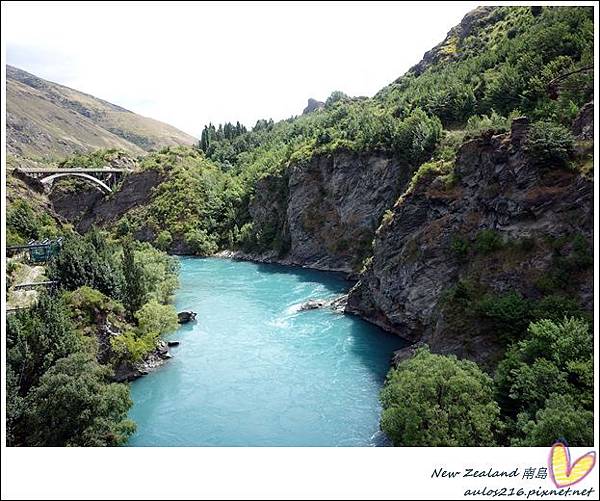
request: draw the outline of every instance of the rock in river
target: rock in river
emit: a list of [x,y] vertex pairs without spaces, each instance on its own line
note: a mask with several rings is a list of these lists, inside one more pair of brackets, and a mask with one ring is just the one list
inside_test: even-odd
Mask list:
[[196,318],[196,313],[191,311],[184,311],[178,313],[178,321],[180,324],[184,324],[195,320]]

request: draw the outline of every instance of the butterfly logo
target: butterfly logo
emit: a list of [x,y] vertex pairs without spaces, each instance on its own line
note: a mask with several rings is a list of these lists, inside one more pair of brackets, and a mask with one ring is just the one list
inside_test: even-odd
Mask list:
[[549,459],[549,468],[552,480],[558,488],[561,488],[573,485],[584,479],[592,470],[596,462],[596,453],[591,451],[579,457],[572,463],[568,446],[560,442],[556,442],[551,449]]

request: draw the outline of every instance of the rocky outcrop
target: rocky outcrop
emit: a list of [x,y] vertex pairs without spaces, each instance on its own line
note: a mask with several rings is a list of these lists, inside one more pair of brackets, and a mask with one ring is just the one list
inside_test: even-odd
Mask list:
[[583,106],[573,123],[572,129],[573,133],[578,140],[594,140],[594,102],[590,102]]
[[303,112],[304,115],[310,113],[323,109],[324,109],[325,105],[325,103],[314,99],[309,97],[307,105],[304,109]]
[[134,364],[127,361],[122,361],[115,369],[113,379],[117,382],[122,382],[131,381],[148,374],[160,367],[168,360],[172,357],[168,349],[168,344],[164,341],[159,341],[157,347],[140,362]]
[[426,69],[442,60],[447,60],[459,56],[458,50],[458,46],[462,40],[472,34],[474,29],[481,26],[487,22],[493,22],[496,20],[492,16],[497,7],[487,6],[482,6],[469,11],[463,18],[460,23],[449,31],[444,41],[425,53],[421,61],[410,69],[409,73],[413,74],[417,76],[423,73]]
[[339,296],[332,299],[311,299],[305,302],[299,306],[298,311],[308,311],[318,309],[322,309],[326,308],[339,313],[343,313],[347,302],[348,294],[343,295]]
[[[511,134],[484,137],[467,142],[459,149],[453,176],[426,175],[395,204],[392,217],[379,229],[375,238],[373,256],[356,286],[351,290],[346,309],[412,342],[424,341],[437,353],[452,353],[482,362],[492,361],[499,355],[498,333],[474,333],[448,328],[447,312],[442,306],[444,294],[461,279],[470,279],[491,293],[500,294],[515,290],[529,298],[538,298],[541,293],[536,284],[550,272],[557,254],[566,255],[573,249],[570,243],[575,235],[581,235],[591,250],[593,183],[573,170],[548,165],[541,167],[529,161],[523,144],[527,137],[528,121],[521,119],[514,122]],[[583,269],[570,276],[571,284],[585,309],[592,311],[592,269]],[[477,251],[477,239],[482,230],[490,230],[507,245],[488,253]]]
[[262,235],[273,252],[258,252],[254,257],[264,260],[304,266],[319,269],[355,273],[360,267],[362,262],[371,252],[371,243],[376,229],[385,210],[391,206],[405,188],[413,170],[389,155],[382,153],[361,154],[343,151],[331,154],[318,156],[304,162],[292,164],[283,175],[264,178],[257,186],[256,193],[249,207],[255,229]]

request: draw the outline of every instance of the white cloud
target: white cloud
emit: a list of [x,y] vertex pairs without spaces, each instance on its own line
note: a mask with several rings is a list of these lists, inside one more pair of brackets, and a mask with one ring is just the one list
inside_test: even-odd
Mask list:
[[240,121],[251,126],[259,117],[279,119],[300,113],[309,97],[324,99],[337,88],[351,95],[372,95],[420,60],[424,52],[439,42],[474,4],[453,2],[413,4],[403,2],[329,3],[142,3],[6,2],[3,6],[8,63],[40,76],[97,96],[141,114],[162,120],[197,136],[206,122]]

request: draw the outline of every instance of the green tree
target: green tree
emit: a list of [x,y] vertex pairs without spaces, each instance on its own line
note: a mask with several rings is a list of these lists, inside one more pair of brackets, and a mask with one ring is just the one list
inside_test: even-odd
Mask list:
[[574,139],[570,131],[563,126],[547,122],[539,122],[532,124],[527,140],[527,149],[535,163],[545,166],[559,165],[560,166],[566,165],[573,151],[574,145]]
[[123,250],[122,265],[124,281],[124,288],[123,301],[130,320],[134,318],[135,312],[140,309],[144,302],[146,292],[143,285],[143,270],[136,262],[134,252],[133,242],[129,239],[125,239],[123,243]]
[[69,317],[69,313],[62,298],[56,295],[41,294],[36,304],[28,310],[19,312],[8,317],[7,326],[7,364],[13,372],[18,386],[20,395],[25,395],[31,387],[37,384],[41,376],[59,359],[79,351],[82,347],[81,339],[77,334]]
[[146,243],[141,243],[137,247],[134,253],[134,257],[136,264],[142,269],[142,276],[143,288],[146,293],[144,299],[145,303],[154,298],[160,303],[167,303],[172,297],[178,286],[178,275],[179,265],[176,259],[158,250]]
[[420,348],[412,358],[401,363],[389,373],[381,395],[383,410],[381,421],[382,430],[387,434],[396,446],[490,446],[495,444],[494,433],[498,424],[499,408],[493,398],[493,382],[475,363],[454,357],[431,354],[427,348]]
[[19,445],[20,435],[18,428],[22,418],[25,408],[24,398],[20,394],[20,389],[18,377],[10,366],[6,366],[6,445],[13,446]]
[[123,278],[120,266],[116,257],[116,246],[107,242],[105,237],[100,231],[92,230],[84,237],[73,235],[67,238],[63,244],[61,251],[50,263],[48,273],[50,278],[59,282],[61,287],[67,290],[74,290],[87,285],[113,298],[120,297]]
[[77,353],[58,361],[41,379],[39,385],[30,392],[26,399],[27,407],[25,418],[29,432],[26,441],[27,445],[40,446],[113,446],[122,445],[135,430],[135,424],[127,418],[127,412],[132,404],[127,385],[110,383],[111,373],[109,369],[98,364],[91,356],[84,353]]
[[154,333],[158,336],[164,335],[177,329],[178,325],[178,317],[173,305],[162,305],[153,299],[143,305],[135,315],[138,323],[138,329],[143,334],[150,333]]
[[594,442],[593,432],[594,428],[593,411],[586,410],[576,403],[572,396],[554,393],[547,399],[544,407],[538,411],[533,419],[528,413],[523,413],[518,416],[517,425],[520,435],[512,440],[512,445],[519,446],[549,447],[560,439],[566,440],[570,446],[593,446]]
[[169,248],[173,240],[171,235],[169,231],[165,230],[159,233],[155,241],[155,244],[158,249],[165,251]]
[[441,136],[442,128],[440,120],[436,116],[430,117],[420,109],[416,109],[408,116],[394,127],[391,135],[389,139],[391,148],[402,158],[413,165],[418,165],[429,159],[432,153]]

